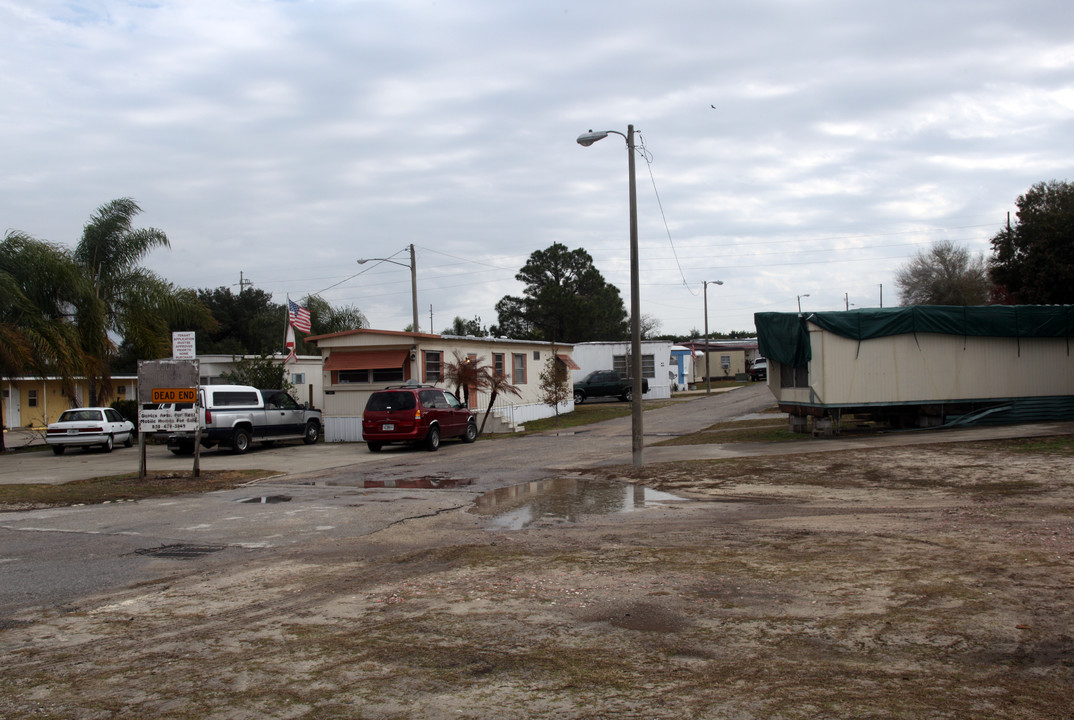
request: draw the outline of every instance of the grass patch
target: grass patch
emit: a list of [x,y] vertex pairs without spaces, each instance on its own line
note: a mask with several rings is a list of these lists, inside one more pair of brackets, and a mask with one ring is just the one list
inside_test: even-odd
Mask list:
[[233,470],[229,471],[203,471],[200,478],[193,478],[189,472],[170,472],[150,473],[140,481],[136,473],[74,481],[61,484],[0,484],[0,510],[5,511],[135,500],[233,488],[256,479],[272,475],[276,471],[260,470]]
[[706,430],[662,441],[654,444],[660,446],[674,446],[733,443],[762,442],[766,443],[779,442],[800,441],[810,436],[792,432],[783,424],[776,426],[770,424],[765,426],[746,427],[735,429],[723,429],[714,431]]
[[1023,454],[1038,454],[1074,456],[1074,435],[1060,435],[1056,436],[991,441],[987,443],[974,443],[974,445],[982,445],[1001,450]]
[[788,428],[785,415],[774,413],[770,419],[762,418],[718,423],[697,432],[655,443],[659,446],[673,446],[757,442],[783,442],[804,440],[810,436],[792,432]]

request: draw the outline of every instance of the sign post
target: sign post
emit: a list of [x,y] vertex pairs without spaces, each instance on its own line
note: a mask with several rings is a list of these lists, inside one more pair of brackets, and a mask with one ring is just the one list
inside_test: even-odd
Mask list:
[[139,438],[139,479],[145,479],[146,461],[145,437],[147,432],[169,432],[192,431],[196,432],[194,468],[194,478],[200,475],[199,461],[200,429],[197,386],[199,381],[199,363],[197,359],[173,359],[169,360],[140,361],[138,370]]

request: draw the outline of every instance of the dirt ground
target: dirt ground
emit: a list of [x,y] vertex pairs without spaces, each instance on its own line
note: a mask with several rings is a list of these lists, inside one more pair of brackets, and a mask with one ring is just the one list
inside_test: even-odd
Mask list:
[[1030,718],[1070,720],[1074,715],[1074,501],[1070,454],[1039,451],[1033,444],[958,444],[712,462],[602,471],[585,477],[631,479],[694,499],[688,502],[572,522],[551,519],[518,531],[491,531],[481,515],[459,511],[397,525],[379,535],[222,570],[200,571],[146,586],[0,630],[0,715],[6,718],[651,718]]

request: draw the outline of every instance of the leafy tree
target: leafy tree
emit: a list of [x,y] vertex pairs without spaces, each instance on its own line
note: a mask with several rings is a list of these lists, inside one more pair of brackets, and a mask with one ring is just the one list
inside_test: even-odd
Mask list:
[[953,242],[944,240],[934,243],[930,249],[920,251],[896,272],[896,281],[902,305],[980,305],[988,302],[991,287],[986,264],[983,255],[973,256],[968,249]]
[[514,296],[505,296],[494,306],[498,316],[499,324],[491,326],[490,331],[493,336],[517,339],[532,339],[538,335],[537,330],[525,315],[526,304],[524,299]]
[[229,383],[252,386],[262,389],[279,389],[289,391],[294,387],[287,379],[287,371],[283,363],[265,355],[257,357],[244,357],[236,359],[233,369],[221,375]]
[[570,250],[562,244],[555,243],[547,249],[535,251],[515,278],[525,284],[523,297],[505,296],[496,306],[499,323],[496,334],[522,339],[542,339],[550,341],[572,342],[625,339],[628,334],[626,310],[617,288],[607,283],[593,264],[592,257],[583,249]]
[[[139,264],[153,248],[170,247],[166,234],[157,228],[135,228],[132,221],[142,210],[132,198],[119,198],[98,208],[84,228],[82,237],[75,250],[74,257],[103,307],[105,327],[80,319],[79,326],[82,333],[83,349],[96,363],[87,373],[89,384],[89,403],[98,405],[100,391],[110,390],[112,361],[117,351],[109,332],[121,337],[135,349],[140,358],[158,358],[170,353],[170,327],[179,321],[203,327],[211,326],[212,319],[192,293],[182,291]],[[85,304],[79,309],[87,318],[98,310]]]
[[444,329],[440,334],[445,335],[481,337],[486,337],[490,333],[486,329],[482,327],[480,316],[468,321],[458,316],[455,316],[452,326]]
[[1001,294],[1017,304],[1068,304],[1074,302],[1074,184],[1053,180],[1036,184],[1017,199],[1017,222],[992,238],[991,278]]
[[640,337],[644,340],[652,340],[658,338],[660,329],[662,325],[661,321],[656,317],[652,315],[643,313],[641,316],[640,331]]
[[[84,353],[76,317],[79,308],[83,308],[81,321],[103,329],[103,313],[81,271],[67,250],[18,232],[8,232],[0,244],[0,378],[12,378],[25,375],[59,375],[66,393],[73,394],[74,378],[85,375],[90,360]],[[7,415],[0,402],[0,428]],[[4,449],[2,432],[0,432],[0,452]]]
[[552,351],[539,376],[538,396],[542,403],[553,408],[558,422],[559,414],[559,406],[569,398],[572,390],[567,367],[558,357],[557,348],[553,346]]
[[[272,303],[272,294],[257,288],[244,289],[236,294],[227,287],[212,289],[198,289],[197,296],[202,305],[206,307],[218,324],[216,328],[199,336],[197,340],[197,351],[201,354],[269,354],[282,351],[287,323],[287,312],[285,306]],[[188,327],[179,327],[178,329],[195,329]]]

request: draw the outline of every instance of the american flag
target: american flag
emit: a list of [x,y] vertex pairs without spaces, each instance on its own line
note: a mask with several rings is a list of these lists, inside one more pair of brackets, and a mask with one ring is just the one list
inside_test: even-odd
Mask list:
[[288,298],[289,308],[289,321],[291,326],[298,330],[307,334],[311,333],[311,323],[309,311]]

